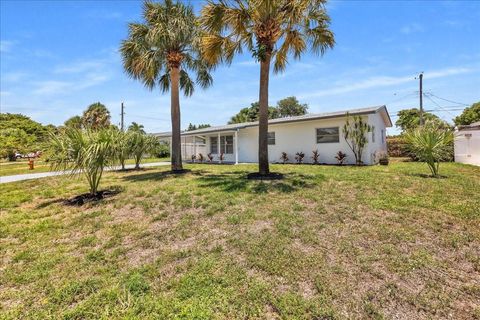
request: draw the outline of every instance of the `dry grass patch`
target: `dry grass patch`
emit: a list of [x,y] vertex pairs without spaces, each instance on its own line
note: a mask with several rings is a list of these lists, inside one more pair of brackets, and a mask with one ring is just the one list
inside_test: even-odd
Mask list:
[[166,168],[107,173],[102,189],[117,187],[123,191],[116,196],[79,207],[65,206],[59,201],[86,192],[85,186],[79,181],[59,177],[2,185],[0,221],[0,313],[4,319],[31,318],[122,318],[143,319],[168,318],[201,319],[332,319],[357,318],[416,319],[472,319],[479,316],[480,286],[480,168],[446,163],[443,168],[446,179],[426,179],[419,176],[426,168],[416,163],[395,163],[387,167],[355,167],[276,165],[272,167],[286,176],[280,181],[252,181],[246,179],[247,173],[256,169],[253,165],[226,166],[188,165],[191,172],[178,176],[165,174]]

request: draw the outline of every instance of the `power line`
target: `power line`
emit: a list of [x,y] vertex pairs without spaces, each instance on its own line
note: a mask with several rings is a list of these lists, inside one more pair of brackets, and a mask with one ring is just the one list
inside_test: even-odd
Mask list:
[[143,116],[141,115],[129,114],[131,116],[144,119],[152,120],[165,121],[169,121],[168,119],[164,119],[151,117]]
[[469,106],[469,104],[467,104],[459,102],[454,101],[439,97],[439,96],[432,94],[434,93],[430,93],[428,94],[439,99],[452,103],[460,105]]
[[426,99],[427,98],[438,107],[443,110],[447,112],[453,116],[455,116],[455,115],[446,109],[441,106],[430,97],[431,96],[425,95]]

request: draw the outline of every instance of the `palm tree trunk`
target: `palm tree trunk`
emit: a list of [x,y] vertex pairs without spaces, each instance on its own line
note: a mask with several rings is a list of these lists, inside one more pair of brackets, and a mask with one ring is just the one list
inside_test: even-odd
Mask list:
[[172,142],[171,167],[172,171],[179,171],[183,170],[182,163],[181,149],[180,122],[180,113],[179,90],[179,77],[180,71],[179,67],[172,67],[170,71],[171,83],[171,110],[172,132]]
[[265,59],[260,63],[260,80],[259,103],[259,151],[258,155],[259,167],[259,175],[269,175],[268,147],[268,142],[267,138],[268,134],[268,98],[269,76],[269,72],[271,56],[271,53],[266,53]]

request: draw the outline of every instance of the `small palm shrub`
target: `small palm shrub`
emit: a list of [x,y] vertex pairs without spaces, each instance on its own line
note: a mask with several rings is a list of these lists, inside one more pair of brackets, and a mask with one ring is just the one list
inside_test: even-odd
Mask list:
[[214,157],[212,153],[208,153],[207,156],[208,158],[208,162],[212,163],[210,162],[212,162]]
[[297,152],[295,158],[295,159],[297,162],[297,164],[302,164],[303,162],[303,158],[304,160],[305,154],[302,152]]
[[337,159],[339,165],[343,165],[344,161],[346,160],[347,154],[343,153],[342,151],[338,151],[336,157],[335,155],[335,159]]
[[288,156],[286,152],[282,152],[281,155],[280,159],[281,159],[283,164],[285,164],[289,160]]
[[204,162],[204,157],[202,153],[199,153],[198,158],[201,164],[202,163]]
[[423,126],[421,126],[406,133],[405,140],[407,141],[409,150],[421,161],[427,164],[433,177],[438,177],[439,171],[439,165],[441,161],[445,161],[451,159],[451,151],[453,139],[453,132],[449,129],[442,128],[432,122],[428,122]]
[[319,155],[320,155],[318,151],[319,150],[315,150],[311,152],[313,153],[312,154],[313,164],[319,164]]
[[54,170],[71,170],[71,175],[77,175],[82,174],[86,179],[89,185],[89,190],[92,195],[96,195],[105,168],[114,166],[118,159],[118,147],[117,142],[119,141],[120,131],[108,128],[103,128],[96,130],[84,130],[73,128],[67,128],[58,134],[52,134],[50,141],[50,161],[51,165]]
[[141,160],[146,154],[153,154],[158,148],[160,144],[159,140],[154,136],[148,135],[142,132],[138,131],[131,131],[130,135],[131,139],[131,153],[134,159],[135,163],[135,169],[139,169]]

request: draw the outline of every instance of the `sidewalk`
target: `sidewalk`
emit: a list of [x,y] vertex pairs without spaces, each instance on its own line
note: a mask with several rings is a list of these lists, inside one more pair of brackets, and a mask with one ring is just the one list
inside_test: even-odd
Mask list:
[[[68,174],[72,171],[56,171],[52,172],[47,172],[37,173],[25,174],[6,176],[0,177],[0,183],[7,183],[21,181],[25,180],[36,179],[60,175]],[[153,167],[157,166],[170,165],[170,162],[155,162],[151,163],[146,163],[141,165],[141,167]],[[125,166],[126,169],[133,169],[135,165],[130,164]],[[120,169],[120,167],[117,167],[109,169],[104,169],[107,171],[116,170]]]

